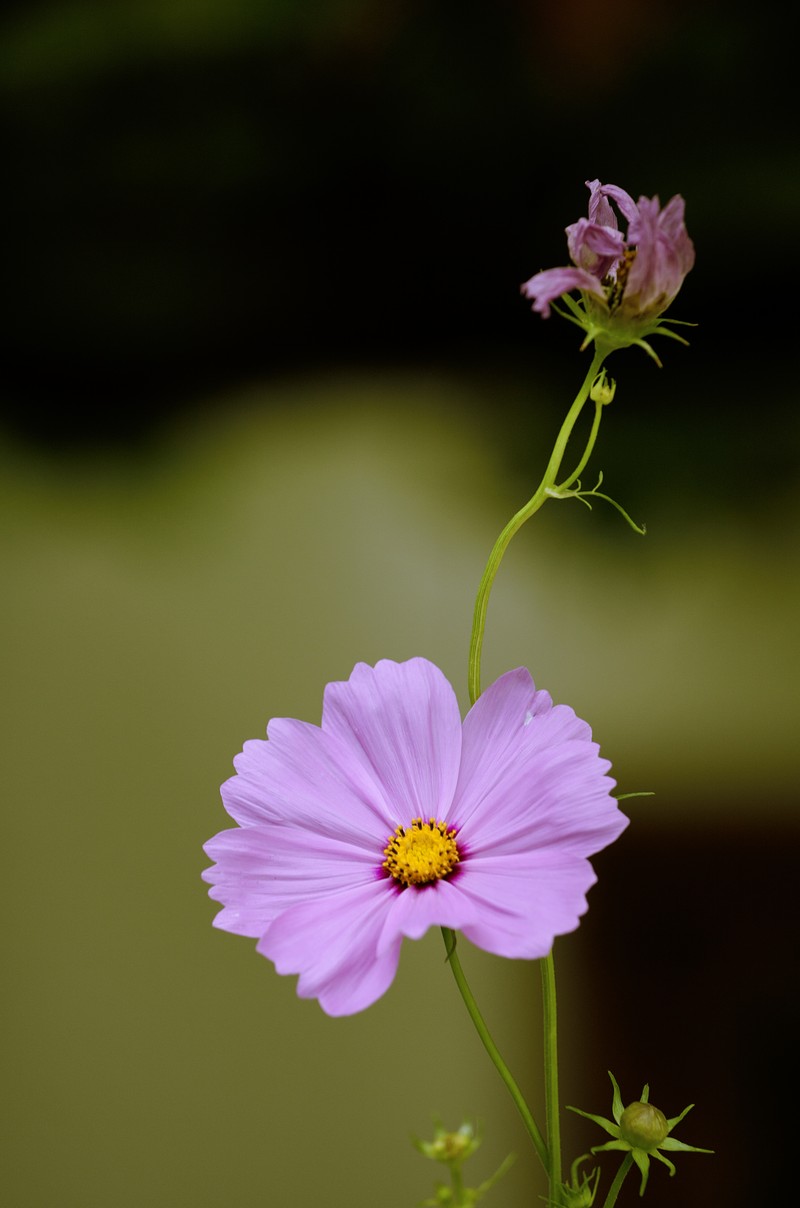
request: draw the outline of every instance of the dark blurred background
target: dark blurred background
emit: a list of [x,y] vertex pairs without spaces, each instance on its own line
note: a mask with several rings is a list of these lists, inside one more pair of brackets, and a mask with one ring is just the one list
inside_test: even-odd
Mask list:
[[[771,385],[775,352],[788,353],[789,320],[777,321],[775,299],[797,265],[797,165],[793,102],[793,46],[770,7],[743,3],[569,3],[328,0],[302,6],[287,0],[151,0],[46,4],[6,6],[0,55],[5,173],[4,415],[11,430],[56,446],[138,438],[201,391],[257,376],[357,363],[530,364],[531,356],[559,365],[575,333],[534,324],[517,288],[534,270],[565,260],[563,227],[585,211],[584,179],[620,180],[633,194],[683,192],[701,258],[681,297],[680,312],[703,325],[691,361],[716,396]],[[649,390],[669,388],[647,376]]]
[[[438,1111],[484,1116],[489,1165],[526,1141],[459,1013],[433,938],[410,948],[394,990],[364,1018],[329,1022],[241,941],[212,934],[199,880],[199,843],[226,824],[215,791],[239,745],[278,713],[316,719],[324,681],[346,676],[355,660],[428,654],[463,688],[471,596],[496,530],[534,488],[558,423],[584,372],[574,328],[530,315],[519,282],[567,258],[563,228],[586,211],[585,180],[597,176],[641,195],[683,193],[698,258],[673,311],[696,326],[688,349],[662,341],[662,371],[634,349],[611,360],[621,384],[597,449],[608,487],[651,531],[643,544],[609,511],[558,508],[520,538],[492,605],[486,675],[520,662],[591,720],[626,790],[657,789],[617,847],[599,857],[591,910],[575,939],[563,941],[565,1099],[607,1115],[610,1065],[630,1100],[646,1078],[668,1116],[698,1101],[677,1135],[718,1155],[679,1157],[676,1183],[654,1168],[647,1202],[739,1206],[785,1201],[795,1047],[789,1007],[797,993],[792,892],[797,846],[798,397],[792,288],[800,263],[800,179],[795,111],[796,41],[773,2],[456,3],[452,0],[31,0],[6,5],[0,22],[5,298],[0,376],[9,845],[8,1202],[18,1208],[75,1208],[325,1202],[401,1207],[430,1193],[430,1173],[406,1143]],[[535,970],[469,953],[477,990],[536,1098]],[[453,1047],[451,1077],[398,1088],[389,1038],[432,1018]],[[526,1154],[488,1203],[530,1204],[532,1167]],[[566,1127],[574,1149],[603,1140],[575,1120]],[[633,1180],[618,1203],[637,1202]]]

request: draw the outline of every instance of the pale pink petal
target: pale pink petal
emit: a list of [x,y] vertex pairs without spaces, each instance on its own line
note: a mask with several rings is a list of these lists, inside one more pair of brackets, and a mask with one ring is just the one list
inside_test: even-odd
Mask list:
[[566,228],[569,252],[574,263],[601,281],[609,274],[625,251],[625,239],[618,229],[582,218]]
[[300,901],[320,897],[355,886],[372,883],[381,876],[382,855],[377,847],[371,850],[309,830],[274,824],[223,831],[203,846],[204,850],[216,863],[201,875],[213,886],[208,895],[226,907],[215,917],[214,926],[234,933],[259,938],[273,919],[284,910]]
[[553,706],[549,693],[536,689],[529,672],[524,667],[506,673],[484,691],[465,719],[463,729],[461,770],[452,808],[448,817],[463,827],[476,810],[482,808],[487,797],[510,776],[515,776],[520,757],[526,761],[523,778],[528,775],[527,762],[540,752],[572,739],[591,740],[591,729],[566,705]]
[[410,939],[419,939],[432,927],[448,927],[458,931],[477,919],[476,906],[461,890],[461,886],[468,872],[460,870],[451,878],[423,886],[410,886],[395,895],[384,923],[378,944],[379,953],[390,948],[404,936]]
[[374,668],[359,663],[348,681],[330,684],[325,690],[322,729],[348,747],[356,759],[363,761],[383,788],[386,805],[394,824],[407,824],[413,817],[443,817],[451,801],[458,775],[461,749],[461,719],[454,691],[440,670],[425,659],[417,658],[401,663],[380,660]]
[[[499,854],[552,847],[584,856],[592,855],[617,838],[628,824],[611,793],[614,783],[606,774],[610,765],[598,756],[597,744],[570,739],[545,750],[527,752],[523,746],[515,760],[484,796],[480,807],[459,829],[459,845],[471,852]],[[458,829],[457,806],[452,821]]]
[[317,997],[324,1011],[335,1016],[355,1013],[369,1006],[387,990],[396,973],[401,943],[399,937],[378,955],[378,938],[394,894],[386,882],[375,881],[369,885],[299,904],[283,912],[269,927],[256,949],[272,961],[279,974],[300,974],[297,991],[300,997]]
[[588,209],[588,218],[590,222],[600,224],[616,230],[618,226],[617,215],[604,194],[602,185],[598,178],[594,180],[585,182],[590,191],[590,197]]
[[589,861],[570,852],[550,851],[471,860],[459,885],[461,891],[474,905],[474,919],[463,926],[462,931],[475,945],[497,955],[514,958],[537,959],[550,952],[555,937],[576,929],[587,908],[586,893],[596,879]]
[[287,822],[336,837],[345,832],[354,842],[371,846],[391,832],[395,823],[380,780],[363,760],[354,757],[351,747],[318,727],[292,719],[274,719],[268,726],[268,740],[249,740],[234,761],[237,774],[223,784],[221,791],[226,810],[241,825],[246,826],[272,820]]
[[532,309],[544,317],[548,317],[550,313],[550,303],[567,293],[579,289],[590,293],[603,300],[606,296],[601,281],[583,268],[572,266],[565,266],[544,270],[536,274],[521,286],[521,293],[533,302]]
[[592,207],[592,200],[596,196],[600,205],[603,202],[599,199],[610,199],[614,201],[622,214],[629,222],[635,219],[637,215],[637,206],[630,194],[620,187],[611,184],[601,185],[597,181],[586,183],[593,193],[593,198],[590,198],[590,218]]
[[636,246],[636,255],[631,267],[624,293],[623,309],[626,314],[657,316],[668,306],[679,290],[686,274],[694,264],[694,248],[683,223],[684,203],[680,196],[675,196],[662,211],[658,197],[639,199],[636,219],[629,224],[628,241]]

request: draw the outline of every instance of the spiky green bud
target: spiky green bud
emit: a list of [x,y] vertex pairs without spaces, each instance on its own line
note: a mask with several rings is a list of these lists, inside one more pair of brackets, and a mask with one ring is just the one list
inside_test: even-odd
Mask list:
[[666,1117],[659,1109],[648,1103],[637,1100],[628,1105],[622,1112],[619,1124],[621,1138],[633,1147],[649,1152],[661,1144],[669,1133],[669,1125]]

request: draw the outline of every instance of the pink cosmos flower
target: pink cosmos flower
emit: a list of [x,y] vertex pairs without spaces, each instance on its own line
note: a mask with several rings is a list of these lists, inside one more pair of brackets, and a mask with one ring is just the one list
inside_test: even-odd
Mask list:
[[[572,265],[540,271],[521,286],[522,294],[533,301],[533,310],[548,318],[552,302],[562,297],[572,313],[567,316],[587,330],[587,340],[600,338],[613,347],[644,343],[642,336],[657,333],[680,338],[659,324],[658,319],[671,303],[695,261],[694,247],[684,225],[684,200],[676,194],[662,210],[658,198],[640,197],[638,204],[620,187],[587,180],[590,195],[588,216],[565,228]],[[628,224],[625,236],[619,228],[617,211]],[[573,290],[581,290],[581,304],[568,296]]]
[[418,939],[433,925],[459,930],[478,947],[505,957],[537,959],[549,953],[555,936],[575,929],[587,906],[585,894],[596,879],[587,858],[614,840],[628,824],[610,793],[614,785],[587,724],[536,687],[525,668],[506,673],[483,693],[462,724],[455,693],[440,670],[423,658],[356,666],[349,680],[326,686],[321,728],[292,718],[270,721],[266,740],[249,740],[234,762],[237,773],[222,786],[223,803],[238,827],[218,833],[204,848],[216,863],[202,875],[213,885],[209,895],[223,904],[214,925],[258,940],[257,948],[283,974],[299,974],[298,995],[317,998],[329,1015],[346,1015],[368,1007],[387,990],[396,972],[403,937]]

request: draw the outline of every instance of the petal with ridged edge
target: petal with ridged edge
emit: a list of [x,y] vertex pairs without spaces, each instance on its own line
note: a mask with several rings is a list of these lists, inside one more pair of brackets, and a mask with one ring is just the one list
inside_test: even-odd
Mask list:
[[569,252],[574,263],[602,281],[611,271],[625,251],[625,241],[621,232],[614,227],[604,225],[582,218],[566,228]]
[[536,689],[528,671],[520,668],[501,677],[484,692],[465,718],[461,773],[449,820],[459,831],[459,842],[470,851],[507,852],[554,845],[588,856],[613,840],[628,824],[609,792],[615,783],[606,775],[610,765],[600,758],[588,725],[567,706],[554,706],[548,693]]
[[265,824],[228,830],[217,835],[204,846],[204,850],[216,863],[202,874],[204,880],[211,883],[210,897],[225,906],[214,920],[214,925],[224,930],[257,938],[263,935],[268,925],[283,911],[302,901],[325,897],[341,890],[371,883],[381,876],[380,867],[383,857],[380,847],[368,850],[347,841],[296,827]]
[[348,681],[328,684],[324,697],[322,728],[344,745],[369,768],[383,789],[393,825],[408,823],[414,817],[442,819],[450,804],[458,777],[461,749],[461,717],[454,691],[442,672],[425,658],[415,658],[402,663],[382,660],[373,667],[358,663]]
[[604,301],[605,293],[601,281],[583,268],[572,266],[566,266],[544,270],[536,274],[521,286],[521,293],[534,303],[532,309],[544,317],[548,317],[550,313],[550,303],[565,294],[577,289],[587,291]]
[[473,900],[462,893],[460,889],[467,871],[458,870],[453,877],[423,886],[410,886],[395,896],[385,920],[379,941],[378,951],[390,950],[394,943],[403,937],[415,940],[421,938],[429,928],[435,926],[463,930],[466,925],[476,920],[478,909]]
[[511,958],[538,959],[550,953],[555,937],[575,930],[587,908],[586,894],[597,879],[587,859],[564,852],[547,851],[471,859],[466,862],[457,888],[471,901],[475,917],[461,928],[466,937],[477,946],[496,955]]
[[248,826],[269,821],[293,824],[317,832],[339,837],[345,829],[354,842],[372,846],[393,828],[392,814],[381,779],[347,743],[313,725],[292,719],[274,719],[268,726],[268,740],[249,740],[235,760],[236,775],[223,784],[221,791],[226,810],[241,826]]
[[367,885],[301,903],[283,912],[269,927],[257,946],[258,951],[272,961],[279,974],[299,974],[297,992],[300,997],[316,997],[327,1014],[334,1016],[352,1014],[367,1008],[385,993],[394,978],[398,964],[401,942],[399,937],[378,955],[378,940],[395,891],[387,881],[374,881]]
[[457,809],[451,821],[458,833],[459,849],[476,853],[490,852],[500,854],[551,847],[586,856],[594,854],[618,837],[629,823],[610,793],[615,782],[605,775],[610,765],[599,757],[597,744],[571,740],[549,750],[532,753],[527,759],[524,751],[519,751],[517,763],[511,765],[483,799],[481,807],[460,827]]

